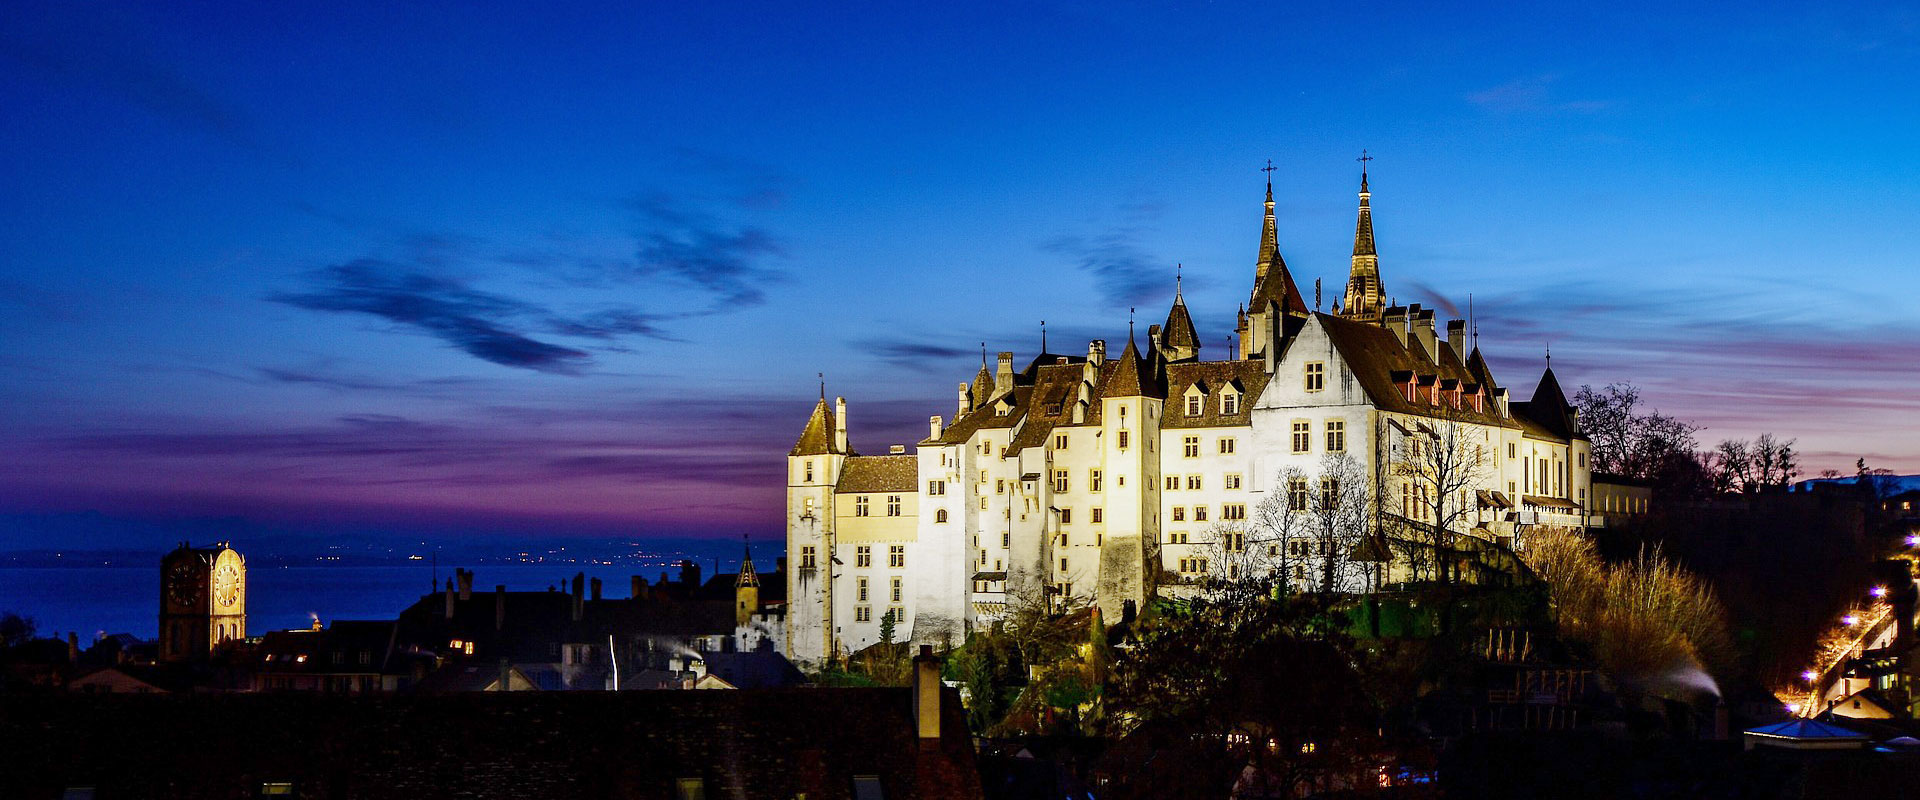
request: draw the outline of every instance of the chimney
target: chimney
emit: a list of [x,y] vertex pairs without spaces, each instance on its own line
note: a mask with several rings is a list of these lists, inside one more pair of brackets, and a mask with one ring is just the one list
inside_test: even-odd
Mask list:
[[1012,391],[1014,387],[1013,353],[1009,351],[998,352],[998,362],[993,391],[996,398]]
[[687,666],[687,670],[691,672],[695,681],[706,676],[707,672],[707,667],[703,659],[695,657],[688,659]]
[[70,630],[68,637],[67,644],[67,656],[70,664],[77,663],[80,655],[78,633]]
[[889,446],[889,455],[902,455],[906,453],[906,447],[902,444],[894,444]]
[[642,599],[647,585],[646,579],[641,576],[635,575],[630,577],[630,598],[637,599]]
[[1383,314],[1383,322],[1388,329],[1393,332],[1396,340],[1404,343],[1406,341],[1408,326],[1408,308],[1400,306],[1393,306],[1386,309]]
[[969,396],[969,384],[965,383],[958,383],[956,419],[964,415],[971,410],[971,404]]
[[836,397],[835,444],[837,452],[844,454],[848,453],[847,403],[844,397]]
[[934,415],[929,417],[929,439],[936,439],[940,436],[943,425],[943,418],[937,415]]
[[471,599],[472,588],[474,575],[472,571],[461,568],[456,568],[456,575],[458,582],[459,600],[466,601]]
[[1417,305],[1409,309],[1409,328],[1413,339],[1419,343],[1427,357],[1437,364],[1439,360],[1433,309],[1420,309]]
[[496,586],[495,630],[499,631],[503,629],[506,615],[506,587],[504,584]]
[[585,588],[585,577],[583,572],[577,572],[571,582],[570,600],[571,612],[571,619],[575,621],[581,620],[583,616]]
[[591,579],[590,583],[591,599],[595,601],[601,601],[603,593],[603,583],[601,578],[596,577]]
[[1464,349],[1466,345],[1465,338],[1466,320],[1448,320],[1447,327],[1447,342],[1457,359],[1464,365],[1468,357],[1469,353]]
[[1104,340],[1097,339],[1090,341],[1088,351],[1087,361],[1096,368],[1102,365],[1105,359],[1106,344]]
[[449,620],[453,619],[455,615],[455,591],[450,584],[444,591],[444,617]]
[[923,644],[913,662],[913,707],[918,737],[924,743],[941,738],[941,698],[942,684],[940,678],[940,659],[933,654],[931,645]]

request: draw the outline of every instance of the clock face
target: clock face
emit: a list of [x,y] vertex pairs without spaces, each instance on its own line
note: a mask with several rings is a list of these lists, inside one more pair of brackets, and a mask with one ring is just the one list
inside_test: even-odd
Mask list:
[[168,577],[168,597],[177,606],[193,606],[200,596],[200,588],[192,564],[184,560],[177,563],[170,569]]
[[240,599],[240,576],[237,568],[231,564],[226,564],[218,568],[213,577],[213,590],[215,601],[222,607],[231,607]]

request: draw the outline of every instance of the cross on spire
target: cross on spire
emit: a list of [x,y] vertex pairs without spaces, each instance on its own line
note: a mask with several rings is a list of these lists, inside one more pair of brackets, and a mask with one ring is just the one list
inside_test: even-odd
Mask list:
[[1040,351],[1043,355],[1048,352],[1047,347],[1046,324],[1044,320],[1040,320],[1040,330],[1042,338]]
[[1367,150],[1363,148],[1363,155],[1355,160],[1363,164],[1363,176],[1366,176],[1368,163],[1374,158],[1369,155]]
[[1183,264],[1177,262],[1176,267],[1176,297],[1180,297],[1181,291]]

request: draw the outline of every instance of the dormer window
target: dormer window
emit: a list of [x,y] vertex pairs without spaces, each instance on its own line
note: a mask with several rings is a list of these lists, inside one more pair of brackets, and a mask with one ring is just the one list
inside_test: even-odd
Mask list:
[[1237,392],[1227,391],[1222,394],[1221,399],[1221,413],[1224,415],[1233,415],[1238,413],[1239,403],[1239,396]]
[[1202,402],[1202,398],[1196,393],[1189,393],[1186,399],[1186,416],[1198,416],[1201,414]]

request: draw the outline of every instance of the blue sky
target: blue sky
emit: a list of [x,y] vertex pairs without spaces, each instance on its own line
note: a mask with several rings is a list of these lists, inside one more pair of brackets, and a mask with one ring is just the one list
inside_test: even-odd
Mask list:
[[1283,253],[1301,284],[1345,282],[1360,149],[1370,150],[1383,280],[1399,301],[1475,308],[1502,382],[1530,389],[1548,342],[1563,384],[1634,382],[1659,409],[1706,424],[1706,441],[1771,432],[1798,439],[1809,473],[1854,462],[1920,471],[1914,296],[1920,296],[1920,159],[1911,141],[1920,118],[1920,13],[1914,6],[1658,5],[1596,7],[1113,3],[840,8],[724,3],[541,9],[413,4],[229,4],[190,9],[32,2],[10,8],[0,42],[0,392],[0,512],[14,522],[8,541],[65,544],[36,521],[72,514],[324,530],[474,530],[775,535],[781,459],[810,407],[818,371],[852,403],[855,444],[869,451],[918,438],[987,348],[1033,354],[1044,318],[1058,351],[1124,335],[1128,307],[1162,319],[1178,262],[1203,338],[1219,353],[1251,280],[1265,162],[1273,160]]

